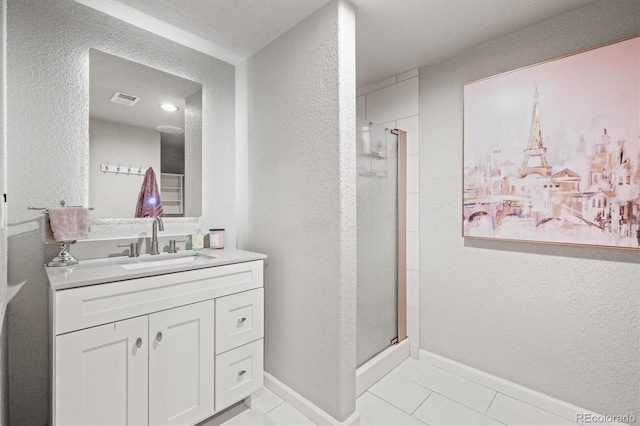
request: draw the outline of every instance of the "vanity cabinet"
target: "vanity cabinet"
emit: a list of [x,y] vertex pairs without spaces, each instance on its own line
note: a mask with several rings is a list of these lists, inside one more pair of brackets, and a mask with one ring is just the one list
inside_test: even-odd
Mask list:
[[249,396],[263,385],[263,287],[262,260],[246,262],[60,290],[51,291],[52,335],[53,425],[83,424],[136,425],[192,425]]

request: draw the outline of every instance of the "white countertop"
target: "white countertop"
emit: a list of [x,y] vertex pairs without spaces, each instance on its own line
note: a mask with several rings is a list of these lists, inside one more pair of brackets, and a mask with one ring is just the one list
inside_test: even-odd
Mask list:
[[[82,260],[76,265],[65,267],[45,267],[52,291],[90,285],[132,279],[205,268],[264,259],[267,255],[242,250],[230,249],[204,249],[197,252],[188,250],[173,254],[164,253],[159,255],[142,255],[136,259],[123,256],[102,259]],[[203,253],[197,260],[191,263],[180,263],[158,266],[141,267],[136,269],[125,269],[121,264],[149,261],[160,261],[196,253]]]

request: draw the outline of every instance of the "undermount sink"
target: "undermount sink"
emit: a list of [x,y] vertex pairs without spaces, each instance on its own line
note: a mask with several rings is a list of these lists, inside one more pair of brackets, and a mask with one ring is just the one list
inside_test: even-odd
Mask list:
[[133,270],[145,268],[152,268],[171,267],[182,264],[192,264],[199,261],[199,260],[215,258],[215,256],[210,256],[201,253],[192,252],[188,253],[170,254],[161,254],[161,255],[145,257],[118,262],[119,266],[127,270]]

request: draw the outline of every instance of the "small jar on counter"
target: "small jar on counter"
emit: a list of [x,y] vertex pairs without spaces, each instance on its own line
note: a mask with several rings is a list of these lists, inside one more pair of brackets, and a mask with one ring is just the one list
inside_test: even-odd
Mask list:
[[209,229],[209,248],[214,249],[224,249],[224,239],[225,229]]

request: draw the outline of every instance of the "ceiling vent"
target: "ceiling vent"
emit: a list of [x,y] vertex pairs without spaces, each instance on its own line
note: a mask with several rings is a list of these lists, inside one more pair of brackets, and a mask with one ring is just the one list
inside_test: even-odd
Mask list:
[[109,99],[113,102],[126,105],[129,106],[133,106],[142,98],[140,97],[120,92],[115,92],[113,96]]

